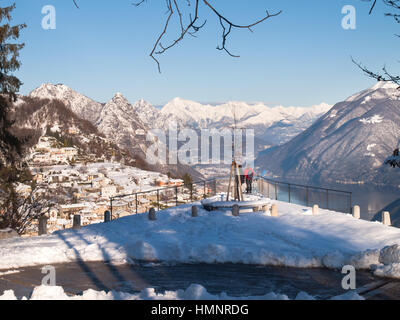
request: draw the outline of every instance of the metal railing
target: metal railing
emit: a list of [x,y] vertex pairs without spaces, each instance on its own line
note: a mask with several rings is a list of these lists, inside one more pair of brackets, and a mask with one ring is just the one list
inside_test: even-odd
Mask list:
[[[219,177],[217,178],[195,182],[187,184],[164,187],[146,191],[128,194],[118,195],[110,198],[110,206],[111,216],[115,218],[119,217],[119,212],[127,212],[131,214],[148,212],[151,207],[159,211],[165,209],[181,205],[181,204],[190,203],[214,196],[220,193],[226,193],[229,182],[229,177]],[[347,213],[351,213],[352,203],[352,193],[345,191],[276,181],[263,177],[256,177],[253,182],[254,185],[253,190],[268,198],[309,207],[317,204],[320,208]],[[233,193],[233,186],[231,185],[232,191]]]
[[291,203],[302,205],[309,207],[317,204],[320,208],[347,213],[351,213],[352,209],[352,193],[350,192],[332,189],[296,184],[276,181],[263,177],[257,177],[255,180],[258,192],[268,198]]
[[[132,213],[143,213],[148,211],[153,206],[157,211],[183,204],[198,201],[215,195],[220,192],[226,191],[228,183],[228,179],[222,178],[215,178],[196,182],[188,184],[177,185],[159,188],[147,191],[128,194],[118,195],[110,198],[110,209],[112,217],[118,217],[118,211],[126,211]],[[225,181],[226,179],[226,186],[224,191]]]

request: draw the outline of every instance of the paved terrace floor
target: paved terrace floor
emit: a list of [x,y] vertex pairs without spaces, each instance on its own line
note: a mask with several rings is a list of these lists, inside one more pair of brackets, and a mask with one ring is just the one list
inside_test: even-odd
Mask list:
[[[204,264],[185,264],[171,265],[138,263],[134,265],[125,265],[115,266],[101,262],[77,262],[67,264],[55,265],[57,285],[62,286],[67,294],[78,294],[87,289],[102,290],[108,291],[112,290],[133,293],[138,292],[146,288],[155,288],[157,292],[163,292],[169,290],[185,289],[194,283],[203,285],[211,294],[219,294],[225,292],[231,296],[260,296],[270,292],[286,294],[292,299],[302,290],[319,299],[327,299],[346,292],[340,287],[343,276],[339,270],[317,269],[304,269],[277,267],[227,264],[208,265]],[[33,288],[41,284],[42,279],[45,275],[41,273],[41,266],[21,268],[18,273],[8,274],[0,276],[0,295],[5,290],[13,289],[17,297],[29,296]],[[377,278],[367,271],[357,271],[357,286],[364,294],[366,299],[400,299],[400,282]]]

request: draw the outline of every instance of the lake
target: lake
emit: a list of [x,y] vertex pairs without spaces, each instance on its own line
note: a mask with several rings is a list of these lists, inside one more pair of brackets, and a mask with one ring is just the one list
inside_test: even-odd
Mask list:
[[[264,182],[260,192],[272,199],[276,199],[282,201],[294,203],[306,206],[311,206],[316,203],[322,208],[328,208],[331,210],[350,213],[350,206],[359,205],[361,210],[361,218],[367,220],[371,220],[375,214],[393,202],[400,198],[400,189],[393,187],[387,187],[367,185],[356,185],[332,183],[324,185],[313,185],[313,187],[306,188],[295,184],[289,185],[285,183]],[[336,190],[351,192],[351,198],[349,194],[335,191]],[[318,189],[319,188],[335,189],[329,191]]]

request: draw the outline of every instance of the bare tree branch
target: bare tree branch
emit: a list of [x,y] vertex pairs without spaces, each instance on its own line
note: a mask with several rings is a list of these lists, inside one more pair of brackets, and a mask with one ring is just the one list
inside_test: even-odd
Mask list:
[[[167,17],[165,21],[164,26],[160,34],[156,40],[149,56],[157,63],[158,71],[161,72],[160,62],[156,56],[163,54],[170,49],[175,46],[180,42],[188,35],[196,37],[196,33],[200,31],[206,24],[207,20],[200,24],[196,24],[200,20],[199,13],[201,3],[215,15],[219,21],[222,29],[222,41],[221,45],[217,47],[217,50],[225,51],[230,56],[235,57],[239,57],[238,55],[234,55],[227,49],[226,44],[229,37],[234,29],[247,29],[252,32],[252,27],[256,26],[273,17],[280,15],[282,11],[271,14],[267,11],[264,17],[252,23],[246,25],[242,25],[235,23],[230,20],[214,7],[214,5],[208,0],[165,0],[167,10],[166,13]],[[179,25],[180,31],[176,38],[166,45],[163,44],[163,40],[166,38],[172,19],[176,17],[175,22]],[[182,8],[184,2],[188,8],[192,7],[192,2],[194,1],[194,8],[191,13],[185,14]],[[148,1],[146,0],[140,0],[131,4],[138,7]],[[79,8],[75,0],[73,0],[76,6]],[[189,21],[185,24],[184,20],[188,20]]]
[[[357,65],[366,75],[377,80],[377,81],[381,81],[392,82],[398,85],[400,91],[400,76],[395,76],[390,73],[385,66],[382,69],[382,73],[372,71],[360,63],[356,61],[352,58],[353,63]],[[381,0],[386,6],[395,11],[391,12],[385,13],[385,16],[389,17],[393,17],[396,22],[400,24],[400,0]],[[377,3],[377,0],[373,0],[373,2],[369,12],[371,15]],[[362,0],[364,1],[371,2],[371,0]],[[396,35],[399,37],[400,35]]]

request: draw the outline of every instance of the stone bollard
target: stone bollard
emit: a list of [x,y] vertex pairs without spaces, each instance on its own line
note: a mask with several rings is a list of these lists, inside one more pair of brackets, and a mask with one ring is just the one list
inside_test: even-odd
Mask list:
[[360,219],[360,207],[357,205],[356,204],[353,208],[353,217],[356,219]]
[[198,207],[196,206],[192,206],[192,217],[198,217]]
[[317,215],[319,212],[319,206],[316,204],[315,204],[312,209],[312,213],[313,215]]
[[107,210],[107,211],[104,212],[104,223],[107,223],[111,221],[111,212]]
[[80,229],[81,227],[81,215],[74,215],[73,218],[73,227],[71,228],[76,229]]
[[41,216],[39,219],[38,234],[39,236],[48,234],[47,233],[47,222],[48,218],[45,216]]
[[382,223],[387,226],[391,226],[391,222],[390,213],[388,211],[384,211],[383,213],[382,211]]
[[149,220],[153,221],[157,220],[156,216],[156,212],[154,208],[150,208],[148,218],[149,216]]
[[234,206],[233,204],[232,212],[233,216],[239,216],[239,205],[235,204]]
[[274,217],[278,217],[278,206],[275,204],[273,204],[271,208],[271,216]]

